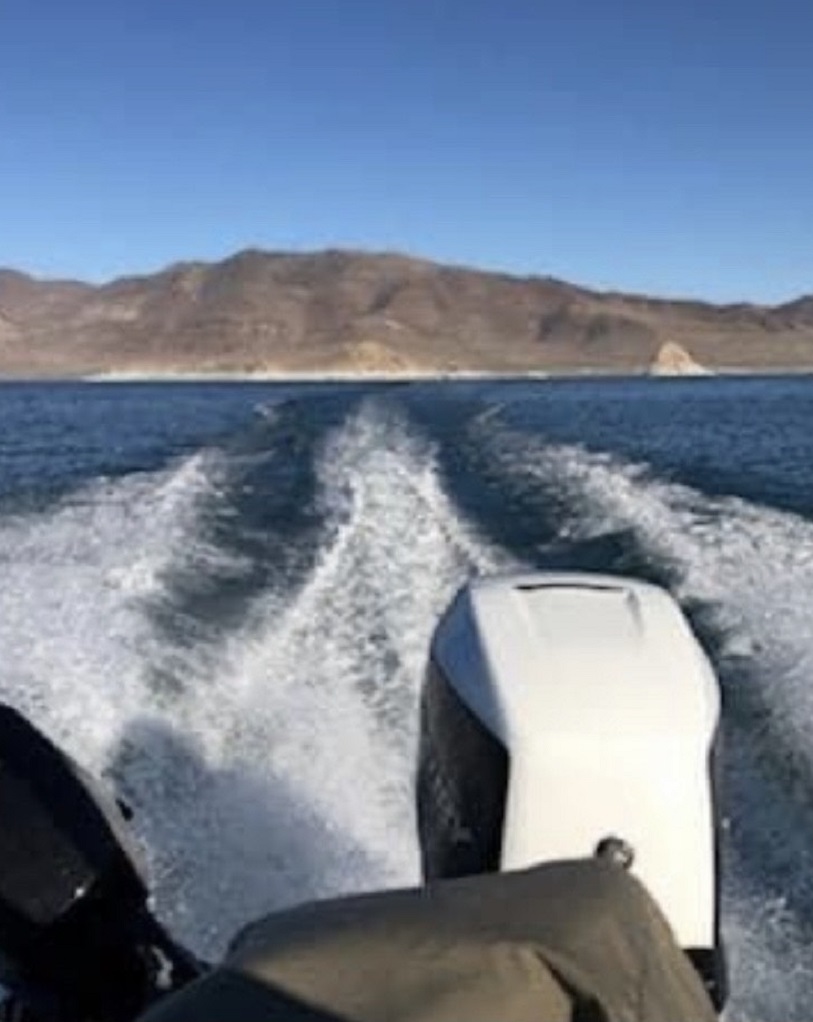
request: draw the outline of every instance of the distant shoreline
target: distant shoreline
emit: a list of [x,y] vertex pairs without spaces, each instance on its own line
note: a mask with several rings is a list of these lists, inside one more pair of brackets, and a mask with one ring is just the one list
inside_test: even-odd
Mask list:
[[93,384],[164,383],[273,383],[287,384],[308,383],[428,383],[464,381],[531,381],[636,379],[645,380],[707,380],[715,378],[801,376],[813,375],[813,367],[728,367],[711,370],[704,373],[655,373],[651,371],[575,369],[506,372],[494,371],[418,372],[266,372],[210,372],[178,371],[156,372],[114,371],[81,375],[0,375],[0,384],[27,383],[80,383]]
[[90,383],[123,382],[361,382],[413,382],[455,380],[505,379],[510,378],[545,379],[553,376],[550,372],[534,371],[511,373],[492,372],[472,370],[455,372],[407,371],[356,372],[350,371],[328,371],[286,372],[282,371],[236,372],[197,372],[193,371],[145,372],[131,372],[127,371],[92,374],[72,378]]
[[581,368],[571,368],[551,370],[492,371],[480,370],[436,371],[323,371],[195,372],[191,371],[145,372],[117,371],[67,378],[83,382],[96,383],[125,382],[278,382],[282,383],[313,382],[433,382],[454,381],[592,379],[634,378],[655,380],[684,379],[698,380],[722,377],[801,376],[813,374],[813,365],[806,367],[761,367],[733,366],[711,369],[706,368],[703,372],[655,371],[650,367],[644,370]]

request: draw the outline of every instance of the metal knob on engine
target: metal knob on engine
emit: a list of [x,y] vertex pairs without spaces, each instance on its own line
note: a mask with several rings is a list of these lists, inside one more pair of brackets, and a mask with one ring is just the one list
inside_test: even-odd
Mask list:
[[622,838],[613,835],[609,835],[601,839],[596,846],[594,853],[595,857],[604,860],[617,867],[629,870],[634,862],[635,854],[633,847]]

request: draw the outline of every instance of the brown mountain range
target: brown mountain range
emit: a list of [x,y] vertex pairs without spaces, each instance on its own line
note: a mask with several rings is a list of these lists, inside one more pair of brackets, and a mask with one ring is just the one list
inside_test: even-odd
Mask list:
[[310,254],[278,254],[249,250],[214,264],[180,263],[154,275],[124,278],[99,286],[75,282],[41,281],[14,271],[0,270],[0,373],[5,375],[68,376],[105,373],[396,372],[632,372],[647,371],[664,345],[688,350],[695,361],[712,370],[813,370],[813,295],[776,307],[741,304],[725,306],[592,291],[550,278],[522,278],[441,265],[402,256],[332,251]]

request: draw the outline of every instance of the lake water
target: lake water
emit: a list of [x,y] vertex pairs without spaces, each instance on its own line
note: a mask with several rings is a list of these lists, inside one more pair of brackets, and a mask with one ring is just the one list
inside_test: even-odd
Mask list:
[[481,381],[409,384],[5,384],[0,387],[0,698],[12,703],[130,801],[151,868],[158,912],[180,938],[205,955],[217,955],[239,924],[263,912],[304,898],[418,880],[412,787],[419,691],[430,631],[454,592],[472,574],[514,568],[568,568],[628,574],[662,583],[677,597],[717,668],[725,694],[723,925],[733,975],[732,1020],[810,1020],[813,975],[813,379],[765,379]]

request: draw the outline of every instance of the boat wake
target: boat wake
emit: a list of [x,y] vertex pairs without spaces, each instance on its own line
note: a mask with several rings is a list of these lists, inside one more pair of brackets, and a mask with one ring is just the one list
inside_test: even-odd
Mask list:
[[196,572],[202,588],[222,585],[246,569],[232,547],[212,545],[212,518],[222,518],[240,480],[219,451],[204,452],[165,471],[89,486],[44,515],[0,523],[0,553],[7,565],[7,583],[0,601],[0,638],[12,654],[4,666],[1,694],[90,769],[107,776],[134,807],[136,829],[146,846],[159,915],[200,955],[217,955],[240,924],[269,909],[310,897],[418,880],[412,787],[418,697],[428,640],[437,616],[464,578],[509,562],[458,515],[441,486],[432,443],[416,436],[398,411],[373,399],[325,434],[315,453],[313,505],[321,527],[303,532],[303,541],[318,543],[309,572],[275,579],[246,604],[239,624],[212,642],[192,614],[182,621],[176,591]]

